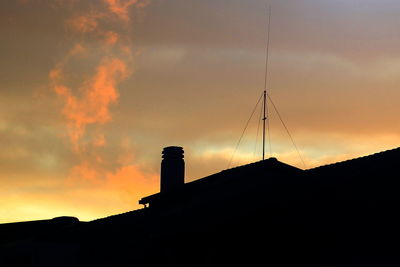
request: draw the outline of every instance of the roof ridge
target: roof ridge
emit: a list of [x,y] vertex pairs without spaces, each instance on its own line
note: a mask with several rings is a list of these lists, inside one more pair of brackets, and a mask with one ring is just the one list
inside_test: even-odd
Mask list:
[[138,208],[140,209],[132,210],[128,211],[117,214],[115,214],[108,216],[100,218],[94,219],[96,220],[94,220],[88,222],[97,222],[103,220],[107,220],[117,216],[126,215],[130,213],[138,213],[145,209],[143,208]]
[[327,164],[311,168],[305,170],[308,171],[313,170],[325,167],[330,167],[342,164],[353,162],[356,160],[362,160],[362,159],[375,157],[382,154],[390,152],[394,152],[396,150],[400,150],[400,147],[396,147],[398,148],[394,148],[377,152],[370,154],[358,157],[345,160]]
[[222,170],[221,172],[235,169],[244,167],[253,165],[258,164],[263,162],[272,161],[278,161],[276,157],[272,157],[262,160],[257,161],[248,163],[247,164],[234,167]]
[[239,169],[240,168],[248,167],[253,165],[260,164],[264,162],[276,161],[281,162],[275,157],[270,157],[270,158],[253,162],[248,163],[244,165],[241,165],[226,169],[224,169],[220,171],[203,177],[198,179],[196,179],[188,183],[190,183],[196,181],[201,180],[208,177],[223,173],[228,172]]

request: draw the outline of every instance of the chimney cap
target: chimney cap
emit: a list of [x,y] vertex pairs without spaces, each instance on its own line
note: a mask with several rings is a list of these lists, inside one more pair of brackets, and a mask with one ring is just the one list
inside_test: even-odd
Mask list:
[[183,147],[175,146],[169,146],[164,148],[162,152],[163,158],[168,157],[179,157],[183,158],[183,156],[184,152]]

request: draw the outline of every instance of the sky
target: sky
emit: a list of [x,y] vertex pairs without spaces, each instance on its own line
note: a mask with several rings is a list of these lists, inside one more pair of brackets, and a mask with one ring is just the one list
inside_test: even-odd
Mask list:
[[186,181],[191,181],[228,168],[261,160],[260,104],[256,110],[239,145],[238,141],[253,109],[264,89],[266,45],[267,6],[271,6],[271,15],[267,89],[299,150],[299,155],[269,101],[266,155],[304,169],[362,156],[397,147],[400,142],[400,19],[400,1],[393,0],[89,0],[5,0],[0,2],[0,100],[0,223],[51,218],[58,216],[75,216],[84,221],[91,220],[140,208],[138,199],[159,191],[159,175],[162,147],[173,145],[185,147]]

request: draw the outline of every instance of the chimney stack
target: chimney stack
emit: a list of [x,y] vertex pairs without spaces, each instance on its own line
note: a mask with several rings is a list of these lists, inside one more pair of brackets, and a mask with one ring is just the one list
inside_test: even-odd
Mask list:
[[161,187],[160,189],[161,193],[174,191],[180,189],[184,184],[184,173],[185,173],[184,152],[182,147],[173,146],[169,146],[164,148],[162,153],[161,172]]

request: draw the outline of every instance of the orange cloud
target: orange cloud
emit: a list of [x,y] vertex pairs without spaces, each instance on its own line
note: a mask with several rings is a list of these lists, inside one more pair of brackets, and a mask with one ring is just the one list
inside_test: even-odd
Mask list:
[[91,164],[87,161],[83,161],[78,165],[73,167],[73,168],[71,171],[71,173],[72,177],[73,177],[86,180],[93,182],[97,182],[98,181],[99,173],[95,168],[93,168]]
[[[66,124],[71,145],[79,161],[76,165],[71,168],[68,181],[69,185],[80,185],[91,184],[103,192],[109,192],[113,195],[118,195],[127,200],[132,205],[133,196],[136,200],[151,191],[155,191],[156,175],[142,172],[140,167],[132,163],[134,153],[130,147],[116,147],[113,151],[115,157],[109,157],[103,149],[107,146],[106,137],[102,129],[103,125],[112,121],[111,106],[117,102],[120,96],[118,88],[119,83],[133,74],[129,65],[131,58],[131,48],[120,40],[125,38],[124,31],[118,31],[117,27],[111,31],[104,27],[110,18],[110,14],[115,14],[123,21],[129,21],[128,8],[133,5],[143,7],[145,2],[137,0],[132,1],[106,0],[107,10],[92,10],[67,21],[68,25],[83,36],[93,36],[102,38],[95,51],[87,49],[85,43],[85,38],[81,39],[49,73],[49,77],[52,89],[63,101],[62,113],[66,120]],[[99,52],[103,56],[94,64],[92,74],[88,76],[78,72],[73,73],[72,65],[80,61],[85,64],[90,60],[94,59]],[[79,77],[78,82],[70,82],[71,77]],[[89,125],[94,127],[94,131],[86,131]],[[111,49],[114,45],[117,49]],[[89,65],[94,63],[90,61]]]
[[109,46],[115,45],[118,42],[119,38],[119,34],[115,32],[109,31],[104,34],[105,36],[105,44]]
[[84,81],[81,89],[82,95],[80,98],[72,93],[71,89],[59,82],[64,77],[61,69],[57,68],[51,71],[49,76],[55,83],[54,90],[59,96],[63,97],[65,104],[63,109],[63,113],[68,120],[69,134],[72,143],[76,149],[79,149],[79,141],[84,134],[87,125],[96,123],[101,124],[108,123],[111,119],[111,115],[109,109],[111,104],[116,102],[119,96],[118,91],[116,87],[119,82],[127,77],[129,73],[126,63],[121,60],[116,58],[104,59],[98,66],[94,75],[86,81]]
[[75,17],[71,19],[66,22],[67,26],[68,26],[75,31],[81,33],[85,33],[92,32],[98,28],[98,23],[97,21],[98,15],[96,16],[92,14],[90,15],[82,15]]
[[138,7],[143,7],[147,5],[149,1],[137,0],[104,0],[108,7],[111,12],[118,16],[121,20],[125,21],[129,21],[129,16],[128,12],[130,6],[135,5]]

